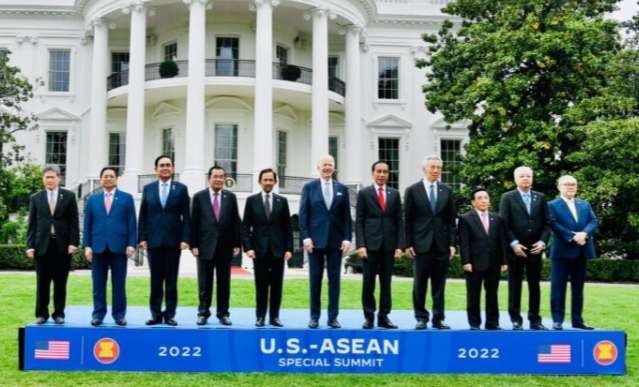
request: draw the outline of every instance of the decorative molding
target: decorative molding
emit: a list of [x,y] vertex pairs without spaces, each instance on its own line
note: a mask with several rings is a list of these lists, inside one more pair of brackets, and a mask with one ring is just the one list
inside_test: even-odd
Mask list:
[[154,119],[163,118],[169,116],[175,116],[181,114],[183,110],[167,102],[163,101],[158,104],[151,115],[151,118]]
[[464,135],[465,137],[468,126],[472,123],[468,120],[463,120],[452,123],[449,123],[444,120],[444,118],[439,118],[430,125],[433,130],[433,133],[437,134],[438,133],[445,132],[449,133],[451,129],[452,130],[457,130],[464,131]]
[[37,44],[38,44],[39,39],[37,35],[17,35],[16,38],[16,42],[18,45],[22,45],[24,43],[30,43],[35,46]]
[[183,0],[183,3],[190,7],[193,4],[199,3],[203,5],[204,5],[206,10],[211,10],[213,7],[213,1],[211,0]]
[[219,96],[208,99],[206,102],[205,107],[206,110],[220,108],[215,105],[227,105],[227,106],[222,106],[222,108],[228,108],[229,105],[236,105],[232,108],[236,110],[248,111],[252,111],[254,108],[241,98],[232,96]]
[[401,118],[393,114],[388,114],[383,116],[368,123],[366,127],[373,128],[385,128],[404,129],[408,129],[412,128],[413,124],[411,122]]
[[255,12],[257,8],[265,4],[269,4],[273,7],[277,7],[280,3],[280,0],[251,0],[253,1],[249,1],[249,9],[251,12]]
[[293,121],[297,121],[298,120],[298,116],[294,108],[287,104],[284,104],[273,110],[273,113],[282,117],[289,119]]
[[36,114],[39,121],[79,121],[80,117],[77,116],[72,113],[62,109],[55,107],[43,111]]

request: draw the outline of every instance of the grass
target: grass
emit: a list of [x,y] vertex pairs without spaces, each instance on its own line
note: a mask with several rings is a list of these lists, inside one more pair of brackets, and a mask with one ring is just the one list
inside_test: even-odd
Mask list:
[[[168,373],[94,372],[22,372],[17,369],[17,328],[33,320],[33,311],[35,288],[35,279],[32,274],[20,273],[0,274],[0,299],[2,303],[0,318],[0,385],[46,385],[131,386],[216,385],[323,386],[353,385],[424,386],[462,385],[487,386],[513,385],[520,386],[607,385],[624,386],[635,386],[639,384],[639,309],[636,305],[639,298],[639,286],[586,284],[585,320],[594,326],[627,331],[628,336],[627,375],[621,377],[607,376],[570,376],[460,375],[317,375],[294,374]],[[89,276],[72,273],[68,287],[68,305],[91,305],[91,284]],[[285,280],[283,308],[308,308],[308,285],[306,280]],[[252,280],[234,279],[232,283],[231,307],[254,307],[254,286]],[[132,277],[127,280],[128,305],[147,305],[149,284],[148,278]],[[361,282],[357,280],[342,280],[341,309],[360,309]],[[451,280],[447,286],[446,303],[448,310],[465,310],[465,291],[463,283]],[[411,281],[395,281],[393,285],[393,309],[411,309]],[[184,278],[180,280],[180,306],[197,305],[197,286],[195,278]],[[548,284],[542,284],[542,315],[549,316]],[[504,282],[500,288],[500,305],[505,307],[507,292]]]

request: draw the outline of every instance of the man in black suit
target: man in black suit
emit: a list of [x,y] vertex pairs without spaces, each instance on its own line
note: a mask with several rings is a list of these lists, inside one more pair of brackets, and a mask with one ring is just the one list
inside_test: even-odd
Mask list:
[[54,167],[46,167],[43,172],[43,182],[45,189],[32,195],[30,201],[27,236],[27,257],[33,259],[37,278],[35,315],[37,324],[43,324],[49,319],[50,286],[52,281],[54,286],[53,299],[54,309],[51,316],[56,324],[63,324],[65,316],[64,311],[66,299],[66,285],[70,268],[71,256],[77,249],[79,241],[79,223],[77,202],[73,193],[59,187],[60,179],[60,171]]
[[214,270],[217,278],[216,315],[222,325],[232,325],[229,317],[230,271],[232,257],[240,253],[241,240],[240,231],[241,225],[236,197],[232,192],[222,189],[225,177],[225,170],[220,166],[213,166],[208,171],[209,188],[200,191],[194,195],[192,209],[191,247],[193,255],[197,258],[199,299],[197,325],[205,325],[210,317],[210,311]]
[[521,330],[523,322],[520,312],[522,283],[524,268],[526,272],[529,294],[528,318],[531,330],[545,330],[539,311],[540,303],[540,282],[542,263],[542,255],[549,237],[547,209],[543,193],[531,190],[533,179],[533,171],[530,167],[520,166],[514,170],[514,178],[517,188],[502,195],[500,203],[500,214],[505,223],[507,236],[511,249],[507,254],[508,268],[508,298],[509,312],[514,330]]
[[467,312],[469,324],[472,330],[478,330],[481,324],[480,299],[482,283],[485,289],[486,307],[486,318],[485,329],[490,330],[500,330],[499,322],[498,289],[500,273],[507,270],[506,260],[507,246],[504,222],[498,214],[489,212],[490,200],[488,193],[484,188],[475,188],[471,194],[471,201],[473,209],[462,215],[459,222],[460,253],[463,269],[466,274],[467,300]]
[[387,186],[389,175],[389,165],[384,161],[377,161],[371,166],[374,184],[358,192],[356,212],[356,233],[357,253],[363,260],[363,277],[362,298],[365,320],[363,324],[364,329],[372,329],[376,307],[374,292],[376,276],[380,277],[380,299],[377,323],[379,327],[394,329],[398,327],[387,317],[391,310],[391,282],[394,258],[399,258],[404,247],[402,211],[399,191]]
[[[152,317],[145,324],[154,325],[164,322],[172,327],[177,325],[175,318],[177,303],[177,285],[181,250],[189,248],[190,234],[190,200],[187,187],[183,184],[172,179],[174,172],[174,165],[170,156],[162,155],[155,159],[155,170],[159,180],[148,184],[144,187],[140,207],[138,230],[139,234],[139,246],[144,249],[148,249],[148,255],[151,277],[151,287],[149,303]],[[165,310],[162,312],[162,301],[165,293]]]
[[247,256],[253,260],[256,291],[256,326],[263,328],[268,304],[270,299],[269,312],[269,323],[274,326],[280,327],[284,326],[279,318],[279,310],[281,305],[284,264],[292,257],[293,247],[293,239],[288,202],[286,198],[272,192],[274,186],[277,182],[277,174],[273,169],[269,168],[260,171],[258,180],[263,192],[249,196],[246,201],[242,224],[243,245]]
[[417,320],[416,329],[426,329],[429,318],[429,313],[425,306],[425,299],[427,291],[428,279],[431,278],[431,293],[433,301],[433,307],[432,326],[437,329],[451,329],[444,321],[445,317],[444,295],[446,278],[449,262],[455,252],[455,227],[456,212],[453,193],[449,187],[438,181],[441,175],[442,161],[438,156],[430,156],[425,158],[422,164],[424,179],[407,188],[405,195],[405,203],[404,208],[407,252],[414,260],[413,308]]

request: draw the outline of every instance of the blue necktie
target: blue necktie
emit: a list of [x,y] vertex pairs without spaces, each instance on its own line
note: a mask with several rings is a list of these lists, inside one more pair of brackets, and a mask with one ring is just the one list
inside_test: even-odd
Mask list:
[[430,201],[432,212],[434,213],[436,212],[436,208],[437,200],[435,192],[435,184],[431,184],[430,187],[429,199]]
[[161,186],[162,186],[160,198],[162,207],[164,208],[165,207],[168,195],[168,184],[166,183],[162,183]]
[[523,193],[523,197],[524,201],[528,214],[532,213],[531,212],[531,200],[530,193]]

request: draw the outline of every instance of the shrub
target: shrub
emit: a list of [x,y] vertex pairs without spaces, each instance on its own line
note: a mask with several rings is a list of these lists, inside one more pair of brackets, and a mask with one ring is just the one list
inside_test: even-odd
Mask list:
[[[23,245],[12,245],[2,244],[0,247],[0,270],[34,270],[33,261],[26,257],[25,252],[27,248]],[[82,249],[78,249],[72,256],[71,267],[72,270],[81,269],[87,269],[90,267],[88,262],[84,259],[84,252]]]
[[159,71],[161,78],[169,78],[174,77],[179,74],[179,68],[176,62],[174,61],[165,61],[160,64]]
[[292,81],[296,81],[300,78],[301,74],[301,70],[298,66],[292,65],[282,65],[281,70],[281,75],[283,80]]

